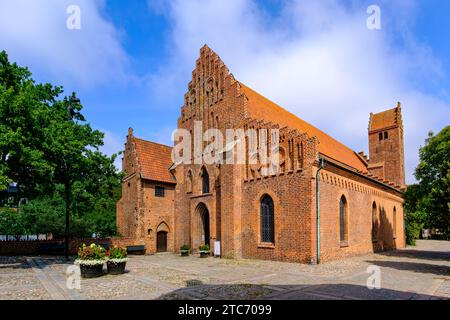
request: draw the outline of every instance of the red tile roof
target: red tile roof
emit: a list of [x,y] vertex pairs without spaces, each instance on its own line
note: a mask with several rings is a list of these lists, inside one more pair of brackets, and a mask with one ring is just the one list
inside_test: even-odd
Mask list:
[[375,114],[371,115],[371,119],[369,127],[369,131],[374,131],[394,126],[398,124],[398,107],[393,109],[388,110]]
[[172,147],[148,141],[133,137],[133,141],[136,151],[141,172],[140,173],[143,179],[169,183],[176,183],[176,181],[172,174],[169,172],[169,168],[172,164],[172,156],[171,158]]
[[363,172],[367,172],[367,167],[366,165],[357,153],[338,141],[334,139],[322,131],[301,119],[266,98],[240,82],[241,88],[248,99],[248,108],[249,116],[254,118],[268,121],[292,128],[297,129],[302,132],[306,132],[310,136],[316,136],[319,141],[319,152],[326,156]]

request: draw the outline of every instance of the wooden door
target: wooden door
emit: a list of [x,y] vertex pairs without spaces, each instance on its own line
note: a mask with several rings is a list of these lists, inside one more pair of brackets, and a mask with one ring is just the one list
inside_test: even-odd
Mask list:
[[162,231],[157,233],[157,252],[166,252],[167,250],[167,232]]

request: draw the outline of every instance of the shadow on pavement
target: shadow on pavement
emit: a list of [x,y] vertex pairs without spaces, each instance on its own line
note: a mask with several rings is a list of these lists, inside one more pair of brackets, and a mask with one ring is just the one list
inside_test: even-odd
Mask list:
[[42,256],[25,257],[25,256],[18,257],[12,256],[0,256],[0,269],[29,269],[33,266],[28,263],[27,258],[29,258],[35,261],[38,259],[42,260],[44,266],[56,264],[60,265],[63,264],[72,265],[74,262],[74,258],[71,256],[67,262],[64,257]]
[[22,257],[6,257],[2,256],[1,258],[0,256],[0,270],[3,269],[28,269],[32,267],[28,264],[26,259]]
[[199,280],[188,280],[187,285],[194,283],[199,285],[178,289],[163,295],[158,298],[160,300],[191,300],[196,299],[243,300],[413,300],[417,299],[424,300],[449,300],[445,297],[441,297],[419,294],[412,292],[405,292],[388,289],[369,289],[364,286],[349,284],[298,285],[267,285],[245,284],[226,284],[210,285],[198,284]]
[[450,251],[427,251],[415,249],[403,249],[401,250],[390,251],[384,252],[378,252],[377,254],[393,257],[410,258],[416,259],[433,260],[439,260],[450,261]]
[[397,270],[410,271],[420,273],[429,273],[442,276],[450,276],[450,266],[421,263],[401,261],[387,261],[367,260],[368,263],[382,267],[397,269]]

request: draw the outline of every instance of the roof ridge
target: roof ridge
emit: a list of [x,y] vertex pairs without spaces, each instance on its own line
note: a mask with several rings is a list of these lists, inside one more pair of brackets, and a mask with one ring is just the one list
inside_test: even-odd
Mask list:
[[173,149],[173,147],[172,146],[168,146],[168,145],[152,141],[136,137],[137,136],[134,136],[131,138],[145,142],[150,143],[157,145],[158,145],[168,148]]
[[[305,126],[309,127],[314,130],[325,138],[330,139],[344,148],[349,152],[353,153],[358,160],[362,164],[360,165],[366,166],[366,163],[359,157],[357,152],[340,141],[336,139],[322,130],[308,122],[284,108],[279,105],[243,83],[239,82],[241,86],[245,89],[246,88],[261,98],[267,101],[278,108],[285,112],[294,119],[299,121]],[[291,125],[286,125],[279,123],[280,127],[283,125],[296,130],[300,129],[295,127]],[[309,136],[318,136],[313,132],[307,132]],[[326,143],[323,141],[321,141],[321,137],[317,137],[320,143]],[[329,155],[328,156],[338,161],[340,160],[335,158]]]

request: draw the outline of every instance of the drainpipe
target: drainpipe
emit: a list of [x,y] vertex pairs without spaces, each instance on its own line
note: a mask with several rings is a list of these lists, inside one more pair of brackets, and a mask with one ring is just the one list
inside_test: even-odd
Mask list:
[[320,179],[320,171],[324,168],[325,164],[325,160],[319,158],[319,167],[316,174],[316,249],[317,253],[316,254],[317,264],[321,263],[320,262],[320,197],[319,183]]

